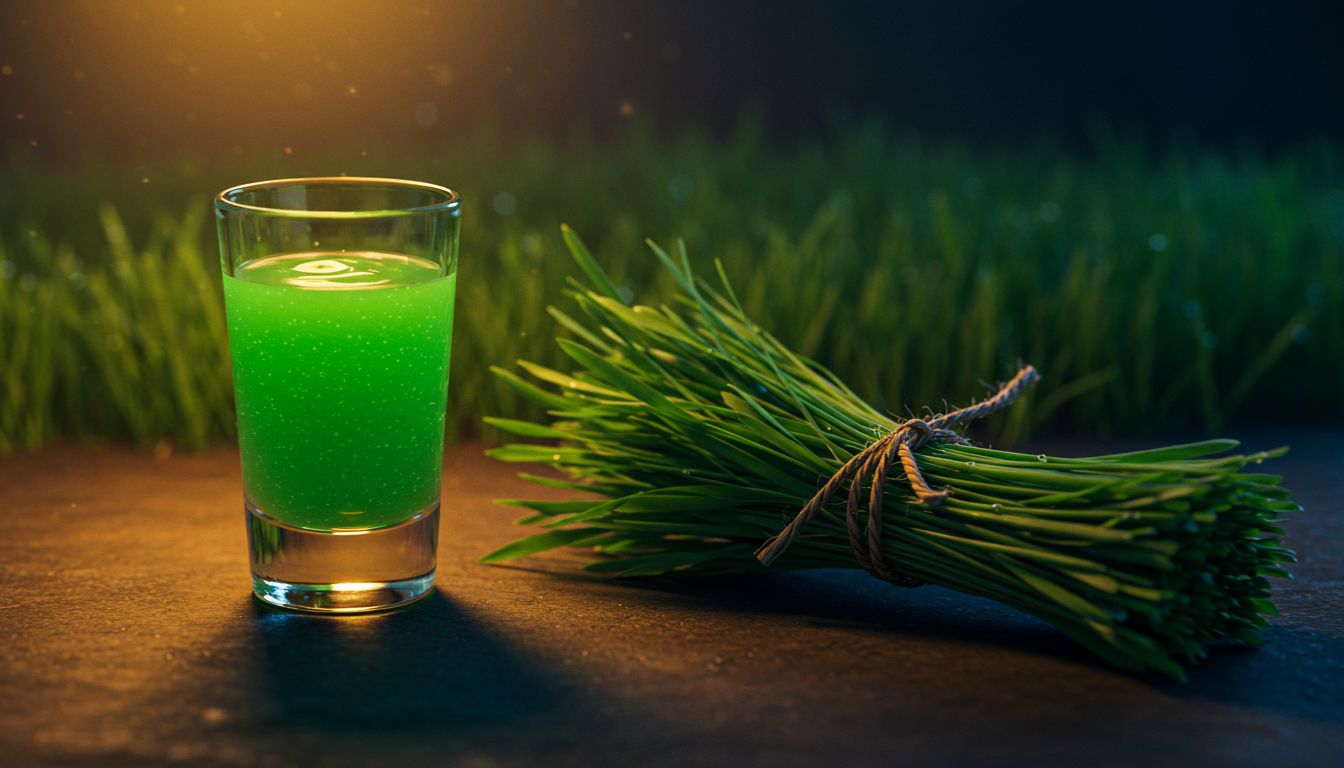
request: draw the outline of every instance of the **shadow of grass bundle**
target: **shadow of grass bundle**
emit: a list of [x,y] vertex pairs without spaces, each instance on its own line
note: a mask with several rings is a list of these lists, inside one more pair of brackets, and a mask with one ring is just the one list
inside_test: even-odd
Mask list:
[[[576,235],[565,229],[565,241],[589,284],[570,279],[580,315],[550,312],[574,337],[557,341],[578,369],[571,374],[521,361],[523,374],[494,369],[510,387],[547,408],[547,423],[488,418],[498,429],[559,444],[510,444],[490,452],[503,461],[548,463],[571,479],[524,475],[539,484],[594,493],[599,497],[562,501],[507,500],[532,512],[519,523],[545,528],[485,556],[487,562],[505,561],[563,546],[586,548],[598,555],[587,568],[627,576],[706,575],[760,571],[757,549],[786,526],[806,501],[850,459],[902,424],[866,404],[832,373],[795,353],[748,318],[725,277],[716,288],[693,274],[683,245],[677,259],[649,243],[680,289],[675,306],[636,306],[620,294]],[[1275,475],[1245,470],[1283,451],[1227,456],[1235,441],[1213,441],[1080,459],[1024,454],[948,442],[927,442],[914,455],[925,480],[949,494],[936,508],[919,502],[905,476],[895,471],[882,486],[887,511],[880,521],[880,557],[905,582],[934,584],[1001,602],[1050,622],[1105,659],[1126,669],[1154,669],[1182,679],[1185,664],[1203,658],[1207,644],[1228,638],[1254,644],[1274,609],[1268,577],[1285,577],[1294,553],[1282,546],[1278,516],[1298,509]],[[842,500],[827,503],[770,568],[858,567]]]

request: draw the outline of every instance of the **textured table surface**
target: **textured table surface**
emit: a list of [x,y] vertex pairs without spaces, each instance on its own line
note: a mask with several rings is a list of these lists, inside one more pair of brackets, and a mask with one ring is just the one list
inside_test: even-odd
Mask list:
[[[1262,649],[1218,649],[1186,685],[1108,669],[1047,625],[994,604],[931,587],[902,591],[854,571],[764,575],[678,586],[633,585],[578,573],[569,553],[536,558],[519,567],[478,566],[476,557],[516,534],[513,510],[490,504],[493,497],[540,493],[467,445],[447,457],[438,593],[412,610],[358,618],[318,618],[271,611],[249,598],[237,457],[230,451],[161,460],[120,448],[61,448],[0,461],[0,765],[201,765],[286,766],[818,764],[937,765],[1338,765],[1344,758],[1344,539],[1344,433],[1288,434],[1296,451],[1277,466],[1307,509],[1286,526],[1302,560],[1278,594],[1282,610]],[[1248,449],[1278,441],[1253,437]]]

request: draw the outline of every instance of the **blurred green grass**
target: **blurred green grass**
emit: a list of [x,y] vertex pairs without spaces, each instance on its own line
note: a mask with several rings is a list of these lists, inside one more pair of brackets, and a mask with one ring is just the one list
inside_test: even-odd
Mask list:
[[851,127],[825,140],[782,146],[769,142],[762,124],[748,120],[727,139],[693,132],[673,140],[636,130],[612,146],[583,137],[505,143],[486,130],[435,155],[296,159],[278,155],[273,162],[175,161],[150,169],[87,165],[55,169],[10,156],[0,188],[0,452],[35,448],[60,437],[101,436],[199,448],[234,435],[228,363],[210,199],[224,185],[258,178],[341,172],[405,176],[447,183],[466,198],[451,393],[450,436],[483,435],[481,415],[537,415],[487,374],[487,366],[524,358],[563,367],[545,305],[559,301],[570,266],[557,230],[566,221],[583,236],[618,283],[650,303],[673,294],[641,240],[684,238],[697,264],[721,258],[751,314],[778,337],[839,372],[860,394],[892,412],[966,402],[1021,359],[1035,363],[1046,377],[1038,393],[996,422],[996,436],[1005,440],[1036,430],[1107,436],[1217,429],[1231,423],[1344,419],[1344,191],[1338,148],[1324,144],[1266,157],[1250,151],[1171,150],[1155,155],[1137,144],[1108,139],[1092,152],[1065,152],[1047,143],[1013,151],[896,137],[876,124]]

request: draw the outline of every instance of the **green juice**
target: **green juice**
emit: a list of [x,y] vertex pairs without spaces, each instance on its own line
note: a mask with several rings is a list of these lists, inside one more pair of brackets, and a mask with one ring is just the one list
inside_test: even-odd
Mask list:
[[248,500],[264,514],[286,525],[315,531],[365,530],[402,523],[435,504],[440,494],[445,412],[455,292],[455,274],[443,275],[441,267],[429,261],[392,254],[343,252],[287,254],[247,262],[224,279],[244,487]]

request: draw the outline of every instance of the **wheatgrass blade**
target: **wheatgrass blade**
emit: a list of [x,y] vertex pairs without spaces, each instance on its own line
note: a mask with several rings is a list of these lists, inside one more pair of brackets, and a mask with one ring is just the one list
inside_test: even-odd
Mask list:
[[[559,445],[511,444],[489,452],[503,461],[545,463],[570,475],[568,481],[526,476],[544,485],[589,490],[601,498],[562,502],[508,501],[532,512],[522,522],[547,529],[486,555],[486,562],[501,562],[568,545],[596,552],[589,569],[627,576],[706,575],[759,571],[756,548],[779,531],[823,482],[851,457],[897,427],[899,422],[866,404],[831,372],[796,353],[751,320],[720,267],[718,288],[696,277],[680,244],[677,259],[650,242],[679,296],[675,307],[645,307],[626,301],[576,234],[565,228],[564,240],[591,289],[572,281],[580,316],[551,311],[574,336],[559,341],[573,371],[519,362],[535,384],[506,369],[493,369],[508,387],[547,409],[544,423],[493,417],[491,427],[527,438],[559,441]],[[880,551],[888,567],[906,577],[993,599],[1044,619],[1117,666],[1184,677],[1184,665],[1204,657],[1207,643],[1230,638],[1252,643],[1275,610],[1268,578],[1288,576],[1280,564],[1294,561],[1276,522],[1298,508],[1275,476],[1242,470],[1282,454],[1221,455],[1237,446],[1233,440],[1210,441],[1094,457],[1062,458],[946,443],[927,443],[915,457],[927,482],[952,494],[936,509],[920,504],[899,471],[887,477]],[[849,540],[843,501],[827,504],[772,568],[859,567]]]

